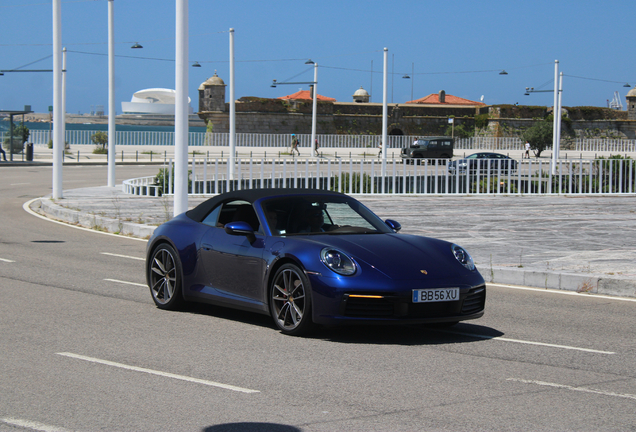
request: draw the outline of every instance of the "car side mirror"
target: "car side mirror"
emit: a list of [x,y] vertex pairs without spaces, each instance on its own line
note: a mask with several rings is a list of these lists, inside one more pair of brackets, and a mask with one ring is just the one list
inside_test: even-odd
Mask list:
[[226,233],[232,235],[242,236],[246,236],[248,240],[252,243],[255,241],[256,237],[255,237],[253,228],[246,222],[242,221],[236,221],[225,224],[224,228]]
[[401,224],[394,220],[387,219],[386,221],[385,219],[385,224],[390,227],[390,228],[396,232],[400,231],[401,227]]

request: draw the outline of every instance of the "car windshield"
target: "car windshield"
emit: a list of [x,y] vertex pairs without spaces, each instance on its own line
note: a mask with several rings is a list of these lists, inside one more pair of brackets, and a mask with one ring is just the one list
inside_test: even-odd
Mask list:
[[368,234],[389,233],[393,232],[381,219],[356,200],[345,196],[317,195],[315,196],[276,198],[264,200],[261,205],[272,235],[279,236],[316,234],[344,235],[349,234]]

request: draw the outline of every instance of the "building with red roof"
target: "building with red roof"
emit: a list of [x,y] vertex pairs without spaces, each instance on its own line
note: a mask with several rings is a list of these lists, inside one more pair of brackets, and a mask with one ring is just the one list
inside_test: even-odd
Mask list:
[[440,106],[438,105],[453,106],[471,106],[476,107],[485,106],[487,105],[482,102],[473,101],[459,97],[451,95],[447,95],[443,89],[437,94],[434,93],[429,95],[422,98],[410,101],[405,102],[408,104],[416,104],[433,105]]
[[[285,96],[279,97],[276,99],[289,100],[306,100],[311,101],[312,99],[311,90],[300,90],[293,94]],[[317,94],[317,100],[323,102],[336,102],[336,99],[324,96]]]

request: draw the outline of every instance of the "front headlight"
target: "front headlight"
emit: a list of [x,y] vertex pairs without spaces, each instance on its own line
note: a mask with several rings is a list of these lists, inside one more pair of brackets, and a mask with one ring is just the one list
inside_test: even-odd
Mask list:
[[456,244],[452,244],[451,249],[456,259],[466,268],[471,271],[475,269],[474,261],[468,252],[464,249]]
[[321,261],[329,268],[336,273],[341,275],[348,276],[353,275],[356,271],[356,266],[352,258],[343,252],[332,248],[326,248],[321,251]]

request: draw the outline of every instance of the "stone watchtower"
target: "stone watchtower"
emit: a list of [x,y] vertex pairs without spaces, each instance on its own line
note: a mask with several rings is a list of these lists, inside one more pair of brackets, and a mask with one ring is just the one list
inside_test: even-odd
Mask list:
[[631,120],[636,120],[636,86],[628,92],[626,96],[627,107],[628,115],[628,119]]
[[361,86],[353,95],[353,102],[360,103],[368,103],[370,99],[370,96],[368,92]]
[[212,111],[221,112],[225,112],[225,85],[223,80],[219,78],[215,70],[215,74],[200,85],[198,89],[199,91],[199,112],[208,112]]

